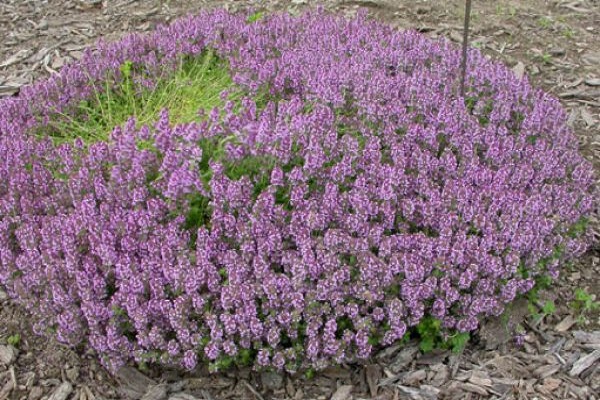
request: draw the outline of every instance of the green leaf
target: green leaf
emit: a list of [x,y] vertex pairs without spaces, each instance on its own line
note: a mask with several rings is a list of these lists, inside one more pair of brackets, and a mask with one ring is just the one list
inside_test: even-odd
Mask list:
[[304,374],[306,378],[306,379],[310,380],[314,378],[315,374],[315,370],[312,368],[308,368],[305,372]]
[[128,61],[130,60],[126,61],[119,67],[120,71],[125,79],[127,79],[131,77],[131,74],[133,65],[132,61]]
[[7,338],[7,343],[12,346],[16,348],[19,346],[21,339],[20,333],[19,335],[18,333],[12,335]]
[[422,337],[419,346],[421,350],[421,351],[425,353],[430,352],[434,349],[435,345],[435,340],[431,337],[424,337],[423,339]]
[[239,351],[238,355],[237,362],[240,366],[249,366],[251,365],[254,358],[254,354],[252,350],[243,348]]
[[254,13],[249,16],[248,15],[247,22],[249,23],[253,23],[263,18],[264,17],[264,13],[262,12],[257,12],[255,13]]
[[556,310],[554,302],[550,300],[549,300],[545,302],[542,308],[543,313],[549,315],[549,314],[553,314],[555,311]]
[[467,332],[462,332],[454,335],[449,338],[447,345],[454,353],[458,353],[462,351],[470,339],[470,334]]

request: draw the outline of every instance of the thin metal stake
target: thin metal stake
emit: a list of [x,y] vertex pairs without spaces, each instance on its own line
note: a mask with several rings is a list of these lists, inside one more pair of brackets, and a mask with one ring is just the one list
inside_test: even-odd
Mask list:
[[460,94],[462,96],[464,96],[466,75],[467,61],[468,38],[470,17],[471,11],[471,0],[466,0],[465,15],[464,22],[463,39],[462,54],[461,71]]

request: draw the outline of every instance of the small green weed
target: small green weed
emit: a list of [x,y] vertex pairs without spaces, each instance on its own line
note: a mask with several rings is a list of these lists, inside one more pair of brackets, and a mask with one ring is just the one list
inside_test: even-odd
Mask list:
[[574,238],[581,237],[586,231],[589,221],[587,218],[582,217],[574,224],[568,229],[567,234],[569,237]]
[[432,317],[424,317],[416,327],[416,333],[419,338],[419,346],[422,352],[426,353],[438,348],[445,349],[449,349],[453,352],[457,353],[462,351],[470,339],[470,334],[467,332],[456,332],[451,335],[444,338],[441,329],[441,321]]
[[18,348],[21,341],[21,337],[20,334],[17,333],[12,335],[7,338],[7,343],[12,346],[16,348]]
[[542,313],[545,315],[551,315],[555,313],[556,309],[554,302],[550,300],[547,300],[542,307]]
[[263,18],[264,17],[264,13],[262,12],[256,12],[247,17],[247,22],[249,23],[253,23]]
[[417,331],[420,337],[420,349],[424,352],[429,352],[433,350],[436,346],[439,340],[439,332],[441,324],[439,320],[429,317],[425,317],[417,326]]
[[222,356],[217,360],[209,364],[209,372],[213,373],[226,370],[230,368],[234,365],[235,361],[234,357],[228,356]]
[[565,38],[569,39],[573,39],[575,36],[575,31],[570,27],[566,27],[562,30],[562,34]]
[[531,314],[535,322],[538,323],[548,316],[553,315],[556,311],[556,306],[552,300],[547,300],[539,306],[534,304],[531,301],[528,306]]
[[543,16],[538,18],[537,22],[540,27],[545,29],[549,29],[553,27],[554,23],[553,19],[547,16]]
[[445,347],[451,349],[455,353],[459,353],[465,348],[467,344],[470,339],[470,334],[467,332],[458,332],[449,337],[446,342]]
[[574,293],[574,299],[571,303],[571,306],[577,315],[578,323],[583,323],[587,315],[592,312],[600,309],[600,301],[595,301],[594,297],[585,290],[581,288],[577,288]]
[[497,5],[496,8],[496,13],[497,15],[501,15],[513,17],[517,14],[517,10],[516,7],[508,5],[505,6],[501,5]]
[[552,55],[548,53],[544,53],[538,56],[537,57],[538,60],[545,64],[551,64],[552,62]]
[[307,368],[305,372],[304,371],[304,375],[307,380],[311,380],[314,379],[315,375],[315,369],[311,368]]

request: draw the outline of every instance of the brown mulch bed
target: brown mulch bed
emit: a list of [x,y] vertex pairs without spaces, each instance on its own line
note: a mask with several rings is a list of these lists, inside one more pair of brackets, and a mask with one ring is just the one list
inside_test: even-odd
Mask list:
[[[523,346],[515,347],[506,321],[488,321],[461,355],[443,351],[421,354],[416,343],[386,349],[373,358],[367,366],[342,366],[328,369],[311,378],[239,370],[210,376],[206,371],[183,375],[177,371],[149,371],[144,375],[132,368],[123,370],[118,378],[111,377],[98,363],[92,353],[79,353],[60,344],[33,335],[27,314],[12,303],[0,288],[0,399],[54,400],[133,399],[155,400],[234,399],[531,399],[600,399],[600,316],[599,312],[577,313],[572,305],[574,292],[578,287],[600,299],[600,231],[597,213],[591,222],[597,239],[595,246],[583,257],[564,269],[560,281],[541,296],[542,302],[553,301],[557,309],[549,315],[532,315],[525,302],[514,303],[508,323],[509,328],[521,324],[526,330]],[[295,13],[318,4],[350,16],[362,5],[371,15],[400,28],[415,28],[432,37],[445,36],[456,42],[461,42],[464,1],[360,0],[337,1],[273,0],[260,1],[224,0],[1,0],[0,5],[0,97],[17,95],[21,86],[55,73],[65,64],[81,57],[83,49],[94,44],[97,39],[114,40],[131,31],[147,31],[174,18],[209,7],[227,7],[234,10],[249,6],[265,11],[286,10]],[[600,3],[596,0],[500,0],[473,1],[472,42],[491,57],[505,62],[517,74],[527,74],[533,82],[559,98],[570,114],[570,123],[580,140],[581,152],[593,163],[600,179]],[[18,333],[19,343],[13,341]]]

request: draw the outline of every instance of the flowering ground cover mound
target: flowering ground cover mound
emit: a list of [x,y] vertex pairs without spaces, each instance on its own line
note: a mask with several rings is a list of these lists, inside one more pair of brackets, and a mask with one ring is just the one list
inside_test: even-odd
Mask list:
[[207,362],[215,370],[234,364],[292,370],[368,358],[375,349],[419,333],[424,350],[436,345],[461,346],[483,317],[500,314],[513,299],[558,276],[561,263],[584,252],[589,241],[585,217],[593,210],[592,166],[581,157],[559,102],[473,49],[469,53],[466,95],[459,97],[460,51],[446,40],[432,41],[415,32],[399,32],[361,16],[349,21],[317,11],[297,17],[281,14],[258,19],[219,10],[180,20],[147,36],[132,35],[115,44],[104,44],[51,79],[22,90],[20,97],[0,102],[0,258],[0,283],[33,314],[37,333],[54,335],[71,346],[84,344],[95,350],[111,370],[131,361],[192,368]]

